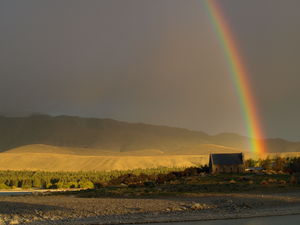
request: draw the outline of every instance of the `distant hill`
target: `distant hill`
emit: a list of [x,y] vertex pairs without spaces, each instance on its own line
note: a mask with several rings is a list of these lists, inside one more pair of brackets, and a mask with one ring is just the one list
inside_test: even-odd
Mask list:
[[[249,138],[230,133],[211,135],[202,132],[192,131],[185,129],[162,126],[155,126],[146,124],[122,122],[110,119],[83,118],[68,116],[59,116],[55,117],[44,115],[36,115],[28,117],[0,117],[0,170],[35,170],[58,171],[103,170],[122,170],[140,168],[169,167],[182,167],[202,165],[208,163],[208,154],[212,152],[224,153],[231,152],[244,152],[246,157],[252,157],[248,150]],[[280,139],[267,139],[267,143],[271,152],[280,152],[287,156],[298,156],[300,152],[300,143],[292,142]]]
[[180,149],[176,151],[168,152],[164,152],[158,149],[144,149],[128,151],[120,152],[99,149],[87,148],[62,147],[39,144],[34,144],[32,145],[26,145],[12,149],[2,152],[2,154],[6,153],[13,154],[26,154],[30,153],[39,154],[58,154],[73,155],[96,156],[161,156],[165,155],[169,156],[178,155],[207,155],[212,152],[226,153],[237,152],[241,152],[241,150],[223,146],[207,144],[199,145],[197,147],[188,149],[189,148],[185,148],[184,151]]
[[[26,170],[59,171],[79,171],[86,170],[90,171],[117,170],[140,169],[164,167],[172,168],[177,167],[186,167],[203,165],[208,164],[209,158],[209,151],[213,152],[224,153],[240,152],[240,150],[216,145],[202,145],[196,150],[190,149],[190,150],[175,152],[173,154],[165,153],[159,150],[144,150],[121,152],[115,152],[96,149],[88,149],[52,146],[36,144],[37,145],[28,145],[6,151],[7,152],[0,153],[0,170]],[[300,152],[292,152],[288,153],[281,153],[280,156],[291,157],[300,156]],[[246,159],[252,156],[246,153],[245,155]],[[268,154],[272,158],[275,154]]]
[[[63,147],[65,152],[67,148],[77,149],[75,154],[103,154],[103,152],[115,153],[119,153],[143,151],[152,151],[161,152],[165,154],[207,154],[207,152],[218,151],[220,148],[230,150],[245,151],[248,149],[249,138],[234,134],[227,133],[216,135],[209,135],[203,132],[189,130],[164,126],[157,126],[139,123],[132,123],[122,122],[110,119],[83,118],[70,116],[58,116],[54,117],[46,115],[37,115],[28,117],[0,117],[0,153],[23,146],[36,144]],[[280,139],[268,139],[266,142],[271,152],[300,152],[300,143],[287,141]],[[58,147],[57,152],[63,149]]]

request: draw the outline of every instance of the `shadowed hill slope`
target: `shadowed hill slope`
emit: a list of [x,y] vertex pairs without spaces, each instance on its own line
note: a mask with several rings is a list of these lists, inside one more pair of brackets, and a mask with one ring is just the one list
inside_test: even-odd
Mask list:
[[161,149],[165,151],[176,149],[185,145],[190,146],[201,143],[208,143],[209,136],[206,133],[189,131],[184,129],[148,125],[144,124],[133,124],[107,119],[82,118],[66,116],[51,117],[49,116],[33,116],[25,118],[14,118],[0,117],[0,151],[1,151],[25,145],[36,144],[43,144],[57,146],[103,149],[120,152],[127,151],[145,149]]
[[[92,148],[102,154],[104,150],[110,152],[124,152],[146,150],[152,150],[161,151],[165,153],[183,154],[190,151],[200,154],[205,150],[204,145],[209,149],[214,150],[213,146],[223,146],[227,148],[239,149],[242,151],[248,149],[249,138],[233,134],[221,134],[212,136],[202,132],[191,131],[186,129],[168,127],[166,126],[156,126],[138,123],[129,123],[108,119],[83,118],[68,116],[59,116],[55,117],[44,115],[35,115],[35,116],[15,118],[13,117],[0,117],[0,152],[26,145],[38,144],[64,147],[77,148],[77,152],[87,151],[85,154],[89,154]],[[293,152],[300,151],[300,143],[290,142],[279,139],[268,139],[267,143],[272,152]]]

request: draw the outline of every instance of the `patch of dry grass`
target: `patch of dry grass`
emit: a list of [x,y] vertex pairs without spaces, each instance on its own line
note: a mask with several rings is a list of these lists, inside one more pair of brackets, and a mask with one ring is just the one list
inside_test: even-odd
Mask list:
[[46,153],[42,154],[38,153],[0,153],[0,170],[31,170],[54,171],[73,171],[90,170],[100,171],[137,169],[139,168],[144,169],[148,168],[167,167],[171,168],[174,167],[189,167],[207,163],[208,157],[205,155],[195,155],[152,156],[90,156],[66,154],[60,154]]
[[[166,153],[160,150],[154,149],[149,149],[126,152],[115,152],[99,149],[78,148],[60,147],[35,144],[37,145],[28,145],[13,149],[0,154],[0,170],[32,170],[55,171],[70,171],[93,170],[98,171],[141,169],[164,167],[172,168],[177,167],[190,167],[208,164],[208,159],[209,153],[220,153],[245,152],[246,159],[250,157],[252,155],[240,149],[229,148],[224,146],[205,144],[201,145],[197,148],[181,150],[177,152],[170,153]],[[271,157],[279,156],[290,157],[300,156],[300,152],[290,152],[286,153],[273,153],[267,154]]]

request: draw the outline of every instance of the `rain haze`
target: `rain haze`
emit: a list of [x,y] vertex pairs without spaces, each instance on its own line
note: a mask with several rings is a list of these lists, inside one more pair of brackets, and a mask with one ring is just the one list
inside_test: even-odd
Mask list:
[[[82,1],[72,0],[32,1],[0,0],[0,112],[4,115],[25,115],[37,112],[54,115],[75,115],[87,117],[110,118],[126,121],[175,126],[212,133],[233,132],[246,135],[243,115],[235,88],[228,72],[228,65],[202,0],[165,0],[161,1],[143,0],[94,0]],[[263,127],[267,137],[279,137],[291,140],[300,140],[300,101],[299,85],[300,81],[300,25],[300,0],[253,0],[249,1],[231,0],[224,0],[220,3],[237,41],[247,69]]]

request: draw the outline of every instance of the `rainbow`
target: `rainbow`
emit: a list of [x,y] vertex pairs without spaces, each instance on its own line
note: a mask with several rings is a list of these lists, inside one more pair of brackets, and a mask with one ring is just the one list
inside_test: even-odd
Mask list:
[[218,38],[221,45],[224,51],[228,65],[229,71],[238,95],[240,104],[242,109],[248,136],[251,137],[251,141],[250,146],[252,154],[253,153],[257,156],[263,156],[266,151],[266,147],[264,141],[264,137],[259,117],[258,115],[256,103],[254,97],[253,97],[248,75],[246,69],[245,65],[241,56],[238,50],[237,43],[234,39],[234,36],[228,24],[220,6],[216,0],[204,0],[210,19]]

